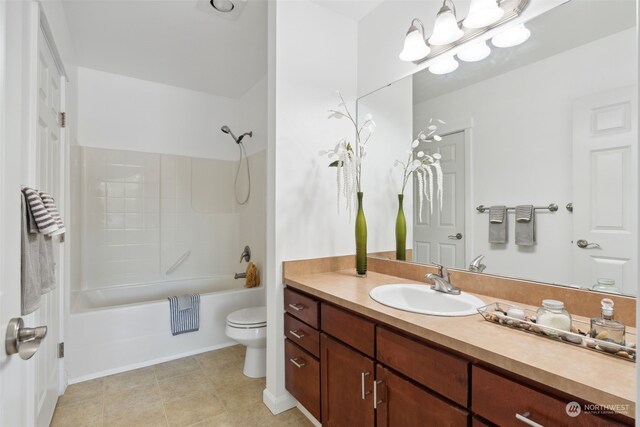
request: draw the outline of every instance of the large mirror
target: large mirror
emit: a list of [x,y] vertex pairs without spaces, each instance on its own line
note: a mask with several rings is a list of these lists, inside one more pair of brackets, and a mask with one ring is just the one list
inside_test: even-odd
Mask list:
[[[417,183],[404,191],[408,227],[407,246],[413,262],[436,263],[466,270],[477,256],[485,256],[471,268],[494,274],[593,289],[596,284],[602,290],[636,295],[637,281],[638,214],[637,53],[636,4],[635,0],[572,0],[526,22],[532,36],[522,45],[504,49],[494,48],[487,59],[477,62],[461,62],[457,71],[439,76],[424,70],[358,99],[359,116],[371,112],[378,125],[376,138],[402,161],[398,143],[407,149],[432,118],[443,120],[437,131],[442,141],[421,142],[414,152],[440,153],[443,173],[442,208],[423,201],[421,217]],[[518,205],[534,205],[532,217],[525,208],[516,213]],[[506,214],[495,208],[490,216],[490,206],[506,206]]]

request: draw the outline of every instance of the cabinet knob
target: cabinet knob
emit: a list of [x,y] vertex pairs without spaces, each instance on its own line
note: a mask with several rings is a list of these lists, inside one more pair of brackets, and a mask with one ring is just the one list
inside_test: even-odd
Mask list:
[[297,358],[291,358],[289,359],[291,363],[295,365],[298,368],[302,368],[307,365],[306,364],[303,359],[299,358],[295,357]]
[[530,426],[535,427],[545,427],[538,423],[537,423],[529,418],[531,414],[528,412],[526,412],[522,414],[518,413],[515,414],[516,419]]
[[365,400],[366,396],[371,393],[365,389],[365,377],[369,376],[371,374],[368,372],[362,372],[361,375],[361,396],[362,400]]
[[293,336],[298,339],[303,339],[305,335],[298,330],[290,330],[289,333]]
[[304,306],[298,303],[292,303],[288,304],[289,307],[297,311],[300,311],[304,309]]

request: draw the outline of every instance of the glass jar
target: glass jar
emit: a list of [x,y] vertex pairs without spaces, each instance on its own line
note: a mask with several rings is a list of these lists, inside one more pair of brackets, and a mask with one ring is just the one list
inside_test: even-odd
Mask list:
[[545,326],[559,330],[570,332],[571,328],[571,315],[564,307],[564,303],[560,301],[547,299],[542,301],[542,306],[537,310],[536,323],[539,325],[542,332],[549,336],[555,337],[559,337],[559,332],[551,329],[545,328]]
[[598,278],[596,284],[592,288],[592,290],[597,291],[609,293],[620,294],[621,292],[619,288],[615,284],[615,280],[606,278]]

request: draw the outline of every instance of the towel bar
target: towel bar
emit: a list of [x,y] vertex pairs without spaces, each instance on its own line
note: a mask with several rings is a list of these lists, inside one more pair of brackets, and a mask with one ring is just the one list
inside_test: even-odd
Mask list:
[[[550,204],[550,205],[542,207],[534,207],[535,210],[548,210],[551,212],[556,212],[558,209],[558,205],[554,203]],[[483,213],[488,212],[489,208],[483,205],[479,205],[476,209],[478,212]],[[511,210],[514,211],[516,207],[507,207],[506,209],[507,211]]]

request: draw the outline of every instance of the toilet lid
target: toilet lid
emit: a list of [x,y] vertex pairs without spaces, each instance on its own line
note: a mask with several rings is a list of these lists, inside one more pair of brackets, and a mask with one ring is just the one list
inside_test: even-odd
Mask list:
[[254,307],[238,310],[229,314],[226,321],[230,324],[246,326],[250,325],[254,326],[261,325],[266,325],[266,309],[265,305],[260,307]]

